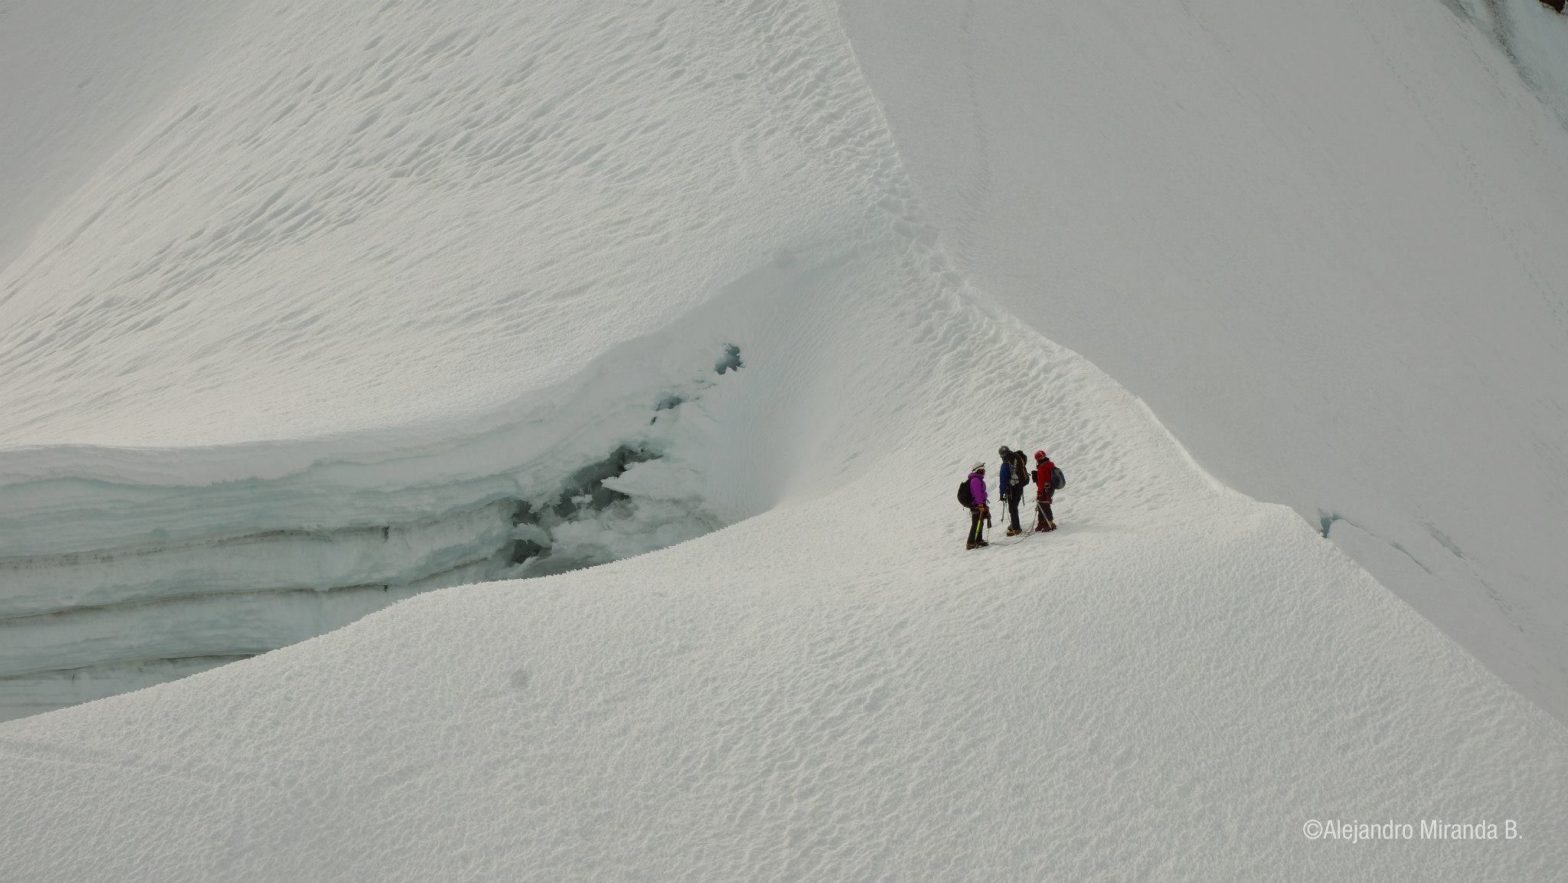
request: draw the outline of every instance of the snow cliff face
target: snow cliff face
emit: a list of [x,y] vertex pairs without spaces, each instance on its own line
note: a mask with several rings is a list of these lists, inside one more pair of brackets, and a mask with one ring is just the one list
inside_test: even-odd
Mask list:
[[[157,659],[100,665],[72,681],[135,683],[216,662],[211,645],[165,653],[171,609],[218,646],[253,619],[268,636],[303,632],[467,566],[500,575],[674,546],[582,571],[426,593],[323,636],[166,685],[0,726],[3,875],[27,878],[849,878],[1030,879],[1085,876],[1540,878],[1567,862],[1568,731],[1489,672],[1285,507],[1259,503],[1210,478],[1140,400],[975,279],[985,276],[924,208],[878,101],[899,112],[831,6],[805,0],[710,6],[674,3],[538,6],[320,1],[243,11],[214,38],[215,63],[166,93],[147,124],[41,223],[0,279],[5,401],[17,415],[0,458],[0,535],[17,657],[115,649],[152,632]],[[1049,450],[1068,473],[1056,531],[963,554],[953,484],[999,443]],[[1329,817],[1515,819],[1526,839],[1445,849],[1414,841],[1358,850],[1304,839],[1303,822]],[[1146,187],[1111,165],[1087,167],[1129,200]],[[1111,52],[1129,35],[1075,21],[1080,38]],[[1303,236],[1330,236],[1312,214],[1276,220]]]
[[[321,632],[421,588],[591,564],[677,542],[758,510],[780,488],[765,472],[736,482],[705,426],[715,387],[735,380],[733,332],[693,312],[751,274],[898,222],[902,196],[886,137],[837,32],[788,6],[762,17],[740,9],[717,15],[681,6],[565,13],[497,8],[459,17],[440,5],[323,5],[237,12],[219,28],[197,71],[141,87],[157,94],[128,135],[119,124],[54,140],[124,142],[79,178],[0,275],[0,391],[8,417],[0,431],[0,612],[11,650],[0,659],[0,715],[36,710],[65,679],[105,692],[145,682],[148,668],[248,655]],[[642,460],[604,486],[585,475],[626,449]],[[68,55],[77,21],[35,31]],[[21,161],[7,187],[26,192]],[[19,155],[50,169],[41,148]],[[225,620],[216,634],[196,623]]]
[[[723,442],[709,415],[741,379],[739,349],[708,342],[699,331],[692,345],[657,334],[595,361],[587,377],[521,399],[486,427],[439,441],[371,434],[332,443],[326,460],[319,445],[277,444],[208,451],[71,451],[36,449],[16,452],[9,462],[24,478],[5,487],[12,508],[0,522],[7,554],[0,562],[0,712],[12,717],[108,695],[273,649],[322,633],[422,590],[507,577],[538,576],[609,561],[698,536],[758,504],[737,496],[735,486],[709,488],[705,475],[723,479],[726,472],[703,465],[709,445]],[[259,469],[259,476],[202,480]],[[353,448],[373,440],[387,443],[381,450]]]

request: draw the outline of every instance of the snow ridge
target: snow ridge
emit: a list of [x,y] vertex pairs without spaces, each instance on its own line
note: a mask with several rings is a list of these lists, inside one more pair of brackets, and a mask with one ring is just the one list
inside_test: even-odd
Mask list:
[[[425,124],[472,107],[518,65],[538,90],[488,112],[523,133],[535,108],[552,146],[489,166],[495,190],[465,181],[454,143],[417,158],[356,225],[375,237],[317,226],[286,261],[266,249],[220,266],[206,296],[274,313],[237,352],[237,375],[273,369],[267,351],[303,349],[303,366],[247,403],[257,409],[223,425],[153,389],[114,388],[97,415],[61,415],[15,379],[36,419],[15,437],[110,445],[177,429],[213,448],[135,452],[34,447],[8,452],[8,506],[94,513],[65,477],[95,471],[188,518],[193,493],[224,493],[245,522],[373,513],[495,493],[552,502],[579,469],[655,433],[661,457],[630,465],[616,483],[629,497],[683,491],[722,529],[633,558],[544,578],[427,592],[321,637],[156,688],[0,725],[4,873],[25,878],[1020,879],[1105,877],[1546,877],[1567,860],[1568,730],[1499,681],[1285,507],[1260,504],[1213,481],[1131,392],[970,287],[920,208],[903,162],[831,6],[798,0],[695,9],[681,4],[468,12],[437,3],[322,3],[258,11],[235,40],[254,82],[291,87],[214,107],[182,140],[241,138],[215,192],[259,174],[243,139],[299,112],[339,128],[399,126],[419,145]],[[1057,510],[1064,529],[962,554],[951,480],[999,443],[1045,446],[1074,477]],[[1303,821],[1332,817],[1518,817],[1527,835],[1519,842],[1352,850],[1302,837]],[[215,203],[162,188],[114,210],[189,225]],[[45,276],[157,258],[157,235],[78,269],[63,257],[87,246],[61,242]],[[363,44],[373,62],[343,95],[328,47]],[[403,384],[422,423],[398,430],[381,395]],[[329,320],[303,324],[288,299],[259,296],[299,286]],[[365,124],[359,89],[413,102]],[[387,282],[372,252],[428,285],[428,300]],[[448,371],[483,388],[461,403],[433,400]],[[41,547],[66,541],[28,517],[10,526]],[[125,424],[132,403],[169,417],[168,427]],[[290,422],[275,407],[308,389],[321,394]],[[245,212],[265,238],[298,219]],[[395,364],[393,344],[412,365],[390,380],[359,369]],[[486,287],[493,276],[517,286],[501,311]],[[380,48],[410,66],[376,77]],[[203,328],[229,320],[187,297]],[[27,298],[58,291],[27,270]],[[333,285],[319,282],[330,256],[343,266]],[[204,481],[178,480],[185,454]]]
[[[1326,511],[1350,518],[1367,532],[1334,531],[1334,541],[1511,683],[1560,717],[1568,717],[1568,607],[1560,602],[1568,549],[1555,536],[1568,518],[1568,476],[1560,467],[1568,431],[1568,250],[1568,133],[1487,36],[1427,0],[1277,6],[1227,2],[1110,9],[917,1],[912,11],[847,4],[844,18],[947,251],[975,288],[1047,336],[1086,355],[1143,398],[1211,473],[1255,498],[1286,503],[1314,527]],[[1568,20],[1547,12],[1544,36],[1564,30]]]

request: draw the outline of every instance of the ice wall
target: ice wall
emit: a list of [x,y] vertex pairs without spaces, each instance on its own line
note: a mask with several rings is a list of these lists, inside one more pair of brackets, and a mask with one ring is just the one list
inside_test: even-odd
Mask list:
[[[35,697],[60,684],[133,683],[310,635],[426,585],[559,571],[680,541],[760,510],[783,479],[740,469],[705,410],[747,375],[744,320],[718,327],[699,315],[734,286],[790,264],[798,253],[862,240],[896,221],[896,162],[833,21],[812,5],[613,4],[600,6],[310,2],[229,8],[204,43],[193,30],[128,28],[28,6],[6,38],[37,44],[0,88],[18,103],[41,83],[50,95],[69,95],[92,39],[126,39],[100,60],[144,102],[133,115],[71,114],[67,142],[96,146],[80,164],[50,164],[50,151],[31,148],[0,169],[4,193],[27,191],[45,171],[60,180],[0,276],[0,598],[6,598],[7,676],[16,695]],[[201,4],[166,0],[147,19],[203,22]],[[164,54],[161,41],[201,41],[200,51]],[[183,65],[150,75],[147,57]]]
[[[713,346],[685,372],[627,374],[627,358],[645,359],[650,340],[590,368],[593,377],[519,402],[512,418],[482,433],[429,448],[379,451],[373,459],[338,458],[288,475],[204,484],[140,484],[126,479],[47,478],[0,487],[0,644],[0,717],[9,718],[122,692],[265,652],[332,630],[375,610],[432,588],[562,572],[649,551],[700,535],[723,523],[705,498],[701,463],[707,456],[703,409],[741,378],[739,348]],[[177,467],[178,451],[146,453],[142,469]],[[96,469],[113,470],[112,455]]]

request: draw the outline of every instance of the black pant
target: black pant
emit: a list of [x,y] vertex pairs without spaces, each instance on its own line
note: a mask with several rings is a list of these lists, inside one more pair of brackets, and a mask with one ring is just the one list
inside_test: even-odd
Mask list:
[[1049,523],[1054,522],[1054,516],[1051,505],[1051,499],[1047,497],[1045,498],[1037,498],[1037,529],[1043,528]]
[[1006,497],[1008,510],[1010,518],[1010,528],[1015,531],[1021,530],[1018,508],[1020,502],[1023,494],[1022,486],[1009,489]]
[[969,544],[983,541],[984,510],[977,506],[971,507],[971,524],[967,540]]

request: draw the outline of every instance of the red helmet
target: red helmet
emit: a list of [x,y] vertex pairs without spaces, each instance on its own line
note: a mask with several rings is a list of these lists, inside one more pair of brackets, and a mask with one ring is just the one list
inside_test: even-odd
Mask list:
[[1042,461],[1047,459],[1046,453],[1043,450],[1035,452],[1034,457],[1035,461]]

